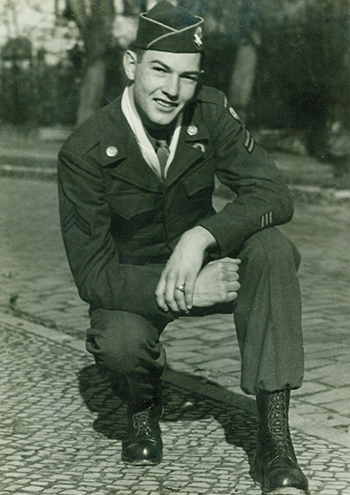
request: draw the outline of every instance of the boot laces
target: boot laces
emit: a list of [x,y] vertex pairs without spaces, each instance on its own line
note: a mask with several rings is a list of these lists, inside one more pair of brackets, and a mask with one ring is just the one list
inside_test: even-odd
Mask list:
[[290,449],[291,445],[290,438],[290,433],[288,423],[287,411],[285,405],[278,396],[271,395],[270,400],[270,405],[268,413],[268,430],[271,437],[276,445],[284,452],[288,455],[291,455]]
[[133,426],[135,433],[136,436],[144,435],[148,435],[151,431],[151,429],[149,425],[149,420],[150,408],[149,408],[142,411],[138,412],[133,415]]

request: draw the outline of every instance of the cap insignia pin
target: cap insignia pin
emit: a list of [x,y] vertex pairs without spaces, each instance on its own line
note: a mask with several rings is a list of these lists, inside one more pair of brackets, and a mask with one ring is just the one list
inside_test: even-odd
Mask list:
[[203,36],[203,32],[202,27],[199,26],[196,30],[194,36],[194,42],[195,46],[199,49],[202,48],[203,44],[202,38]]

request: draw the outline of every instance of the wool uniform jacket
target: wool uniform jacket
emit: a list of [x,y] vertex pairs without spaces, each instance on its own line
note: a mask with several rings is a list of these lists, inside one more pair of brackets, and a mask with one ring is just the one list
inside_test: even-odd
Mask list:
[[[81,298],[95,308],[116,309],[147,315],[158,311],[154,293],[165,263],[183,232],[197,225],[206,228],[216,238],[218,256],[237,255],[244,241],[259,230],[290,221],[293,213],[291,197],[279,171],[267,154],[258,145],[233,110],[222,93],[212,88],[202,87],[184,111],[183,121],[176,153],[168,171],[166,181],[162,182],[145,161],[127,121],[122,112],[120,97],[83,123],[68,139],[59,153],[58,178],[61,227],[70,266]],[[217,213],[212,205],[215,176],[235,193],[235,199]]]

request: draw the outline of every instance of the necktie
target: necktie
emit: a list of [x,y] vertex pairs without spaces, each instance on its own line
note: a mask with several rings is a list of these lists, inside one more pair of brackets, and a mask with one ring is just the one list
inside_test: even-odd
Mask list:
[[157,140],[156,143],[156,151],[160,166],[161,176],[161,180],[165,182],[165,170],[170,151],[166,141],[164,140]]

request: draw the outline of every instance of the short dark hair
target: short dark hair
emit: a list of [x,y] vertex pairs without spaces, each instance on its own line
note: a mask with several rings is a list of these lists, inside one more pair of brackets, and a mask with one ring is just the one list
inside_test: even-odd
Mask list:
[[135,53],[136,54],[138,63],[140,63],[141,62],[143,57],[146,50],[144,49],[142,49],[136,46],[134,42],[132,42],[129,46],[127,50],[129,50]]
[[138,63],[140,63],[142,60],[146,50],[145,49],[137,48],[133,51],[136,53]]

